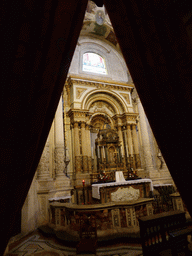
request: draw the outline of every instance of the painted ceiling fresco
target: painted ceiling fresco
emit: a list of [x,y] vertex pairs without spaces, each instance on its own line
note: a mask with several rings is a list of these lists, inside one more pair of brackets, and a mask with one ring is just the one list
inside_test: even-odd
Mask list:
[[91,34],[97,36],[102,37],[111,43],[117,48],[119,49],[119,45],[118,43],[114,32],[108,15],[104,6],[102,7],[97,7],[95,3],[94,2],[89,0],[88,3],[85,15],[84,22],[82,29],[81,35]]

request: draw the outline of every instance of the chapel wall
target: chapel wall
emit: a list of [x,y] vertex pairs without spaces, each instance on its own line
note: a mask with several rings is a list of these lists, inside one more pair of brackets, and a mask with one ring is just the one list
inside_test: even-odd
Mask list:
[[[76,47],[75,51],[69,70],[69,74],[72,75],[78,75],[91,80],[97,79],[114,81],[125,82],[125,83],[132,82],[130,75],[122,56],[119,54],[117,52],[112,46],[105,42],[105,41],[94,38],[84,36],[80,36],[78,43]],[[98,74],[90,72],[91,73],[89,73],[82,71],[82,57],[85,52],[92,52],[96,53],[100,55],[105,59],[107,70],[107,74],[105,75]]]

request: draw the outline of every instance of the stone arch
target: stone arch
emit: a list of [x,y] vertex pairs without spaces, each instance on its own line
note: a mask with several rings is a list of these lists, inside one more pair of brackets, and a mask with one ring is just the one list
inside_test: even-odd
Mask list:
[[[112,128],[114,128],[114,123],[113,119],[109,116],[103,113],[96,113],[92,115],[89,121],[89,124],[93,126],[95,128],[102,129],[103,127],[101,126],[105,124],[103,123],[107,121],[111,127]],[[95,125],[98,121],[98,124],[100,119],[100,127],[99,125]]]
[[[88,107],[87,109],[91,112],[102,112],[107,114],[112,117],[114,115],[119,113],[119,110],[115,103],[111,100],[106,98],[107,97],[102,97],[100,94],[99,97],[92,97],[88,102]],[[96,106],[94,110],[94,105]]]
[[115,92],[110,90],[102,89],[96,89],[88,92],[83,98],[81,107],[82,109],[86,109],[88,110],[93,102],[97,100],[102,98],[103,100],[107,102],[111,105],[113,105],[113,107],[115,110],[116,114],[121,114],[127,112],[128,112],[128,108],[124,98]]

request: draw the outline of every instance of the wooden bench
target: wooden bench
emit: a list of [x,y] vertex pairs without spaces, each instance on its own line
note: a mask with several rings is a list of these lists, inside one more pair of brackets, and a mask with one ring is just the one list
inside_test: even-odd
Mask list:
[[142,241],[143,256],[154,255],[162,255],[162,252],[166,250],[170,250],[172,255],[177,255],[178,252],[187,251],[187,244],[188,246],[187,235],[192,234],[192,227],[187,225],[186,221],[185,212],[181,211],[172,211],[144,217],[139,218],[140,231],[141,243]]

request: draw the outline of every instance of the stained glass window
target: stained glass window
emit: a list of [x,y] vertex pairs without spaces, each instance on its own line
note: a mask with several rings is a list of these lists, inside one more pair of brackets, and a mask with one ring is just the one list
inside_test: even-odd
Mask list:
[[92,72],[100,74],[107,74],[107,71],[104,59],[99,55],[94,53],[88,52],[90,53],[87,53],[83,54],[83,71]]

